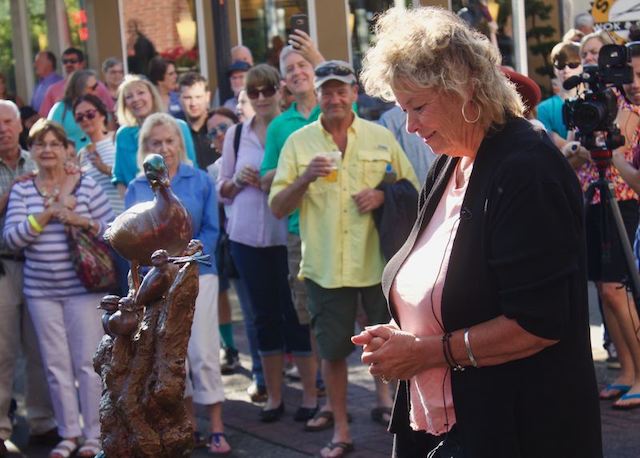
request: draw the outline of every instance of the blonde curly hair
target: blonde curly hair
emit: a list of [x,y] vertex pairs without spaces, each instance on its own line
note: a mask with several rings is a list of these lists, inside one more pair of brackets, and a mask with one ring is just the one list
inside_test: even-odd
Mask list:
[[417,90],[428,88],[456,96],[462,101],[472,100],[479,108],[481,115],[479,122],[483,127],[504,124],[509,116],[522,116],[524,111],[522,102],[514,86],[499,69],[500,53],[484,35],[471,29],[453,13],[438,7],[423,7],[407,10],[392,7],[379,17],[375,25],[376,43],[367,52],[363,62],[363,70],[360,77],[367,94],[391,101],[395,100],[393,89]]

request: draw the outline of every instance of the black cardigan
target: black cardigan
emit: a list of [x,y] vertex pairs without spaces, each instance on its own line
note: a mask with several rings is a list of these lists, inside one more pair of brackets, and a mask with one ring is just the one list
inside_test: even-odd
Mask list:
[[[602,457],[599,406],[590,345],[582,195],[575,173],[543,132],[533,128],[527,120],[511,119],[499,130],[487,136],[479,148],[461,210],[461,219],[453,245],[442,298],[442,318],[447,331],[463,329],[502,315],[515,320],[529,333],[560,342],[530,357],[498,365],[452,373],[452,387],[457,425],[468,458],[537,458]],[[385,268],[382,284],[386,298],[398,270],[412,250],[417,237],[429,221],[458,162],[457,158],[440,156],[432,168],[420,196],[418,218],[407,241]],[[409,428],[409,395],[407,382],[400,382],[390,428],[398,441]],[[392,303],[389,312],[398,320]]]

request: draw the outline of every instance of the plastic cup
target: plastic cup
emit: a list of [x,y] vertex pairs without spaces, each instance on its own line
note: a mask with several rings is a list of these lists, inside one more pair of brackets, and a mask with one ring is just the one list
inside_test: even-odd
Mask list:
[[329,158],[332,162],[332,168],[330,174],[324,177],[325,180],[329,182],[336,182],[338,177],[338,172],[342,157],[342,153],[339,151],[332,151],[330,152],[322,153],[322,156]]

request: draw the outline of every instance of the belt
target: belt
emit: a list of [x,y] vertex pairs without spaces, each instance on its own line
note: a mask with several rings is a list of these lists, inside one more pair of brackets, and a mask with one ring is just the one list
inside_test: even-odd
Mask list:
[[20,254],[0,254],[0,259],[5,260],[7,260],[17,262],[23,262],[26,260],[25,259],[24,255]]

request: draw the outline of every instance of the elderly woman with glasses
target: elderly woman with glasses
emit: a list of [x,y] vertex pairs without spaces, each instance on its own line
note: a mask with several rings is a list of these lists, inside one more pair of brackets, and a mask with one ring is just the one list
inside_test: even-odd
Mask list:
[[[3,233],[4,240],[11,249],[24,250],[26,261],[24,267],[24,296],[34,324],[45,368],[59,434],[64,439],[49,453],[49,458],[66,458],[77,451],[76,457],[92,457],[100,451],[100,430],[98,408],[102,387],[100,379],[93,368],[92,357],[103,334],[100,315],[96,308],[103,294],[88,292],[74,269],[67,239],[67,227],[75,226],[100,236],[113,216],[108,199],[98,184],[88,175],[67,175],[64,166],[67,156],[68,141],[61,126],[50,120],[41,119],[31,129],[29,139],[32,156],[38,167],[38,174],[34,179],[15,184],[11,192]],[[73,189],[71,199],[66,196],[65,189]],[[84,436],[84,443],[80,445],[80,436]]]
[[73,112],[73,107],[76,100],[81,96],[87,94],[95,94],[98,87],[98,81],[96,73],[92,70],[78,70],[71,75],[66,85],[63,99],[52,106],[47,118],[60,124],[64,128],[67,138],[73,142],[76,149],[80,149],[90,143],[89,139],[75,120]]
[[[485,458],[527,458],[602,457],[599,408],[589,335],[584,216],[581,188],[571,168],[551,141],[522,117],[523,105],[514,87],[499,69],[500,52],[484,37],[446,10],[426,7],[408,11],[393,8],[379,18],[376,27],[377,42],[366,54],[362,78],[368,94],[396,101],[407,114],[407,129],[423,138],[439,157],[433,165],[422,190],[417,221],[404,245],[385,267],[382,283],[394,321],[366,329],[352,340],[364,346],[362,359],[373,375],[400,381],[389,430],[395,434],[394,455],[400,457],[443,456]],[[559,66],[578,62],[577,52],[568,60],[554,60]]]
[[[280,113],[280,76],[274,68],[262,63],[248,71],[246,79],[246,94],[255,113],[253,117],[229,129],[224,142],[221,170],[217,181],[218,191],[222,200],[228,207],[229,219],[227,229],[231,243],[231,252],[236,266],[249,292],[268,397],[266,405],[259,415],[262,422],[271,422],[279,420],[285,412],[282,391],[284,353],[292,353],[301,375],[303,387],[303,401],[295,416],[296,421],[306,421],[317,412],[317,394],[315,384],[316,364],[311,352],[309,326],[300,324],[293,305],[289,287],[286,243],[287,239],[287,219],[277,219],[270,210],[267,201],[268,195],[261,189],[259,171],[264,155],[264,146],[268,124]],[[237,129],[241,129],[237,152],[233,144]]]

